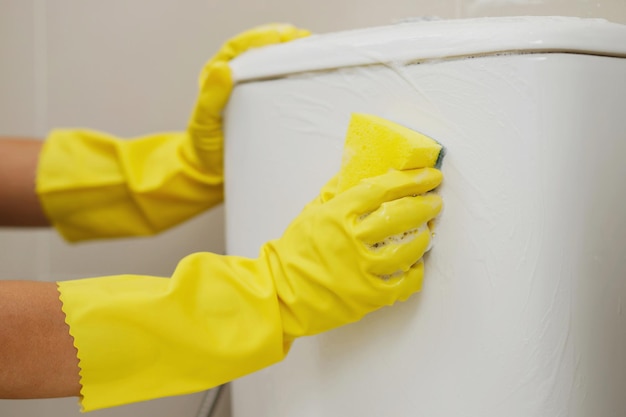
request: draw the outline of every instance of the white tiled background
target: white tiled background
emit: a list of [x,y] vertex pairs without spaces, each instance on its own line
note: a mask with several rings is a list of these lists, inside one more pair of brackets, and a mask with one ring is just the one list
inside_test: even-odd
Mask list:
[[[240,31],[259,24],[275,21],[290,22],[317,32],[324,32],[383,24],[410,17],[433,16],[448,18],[513,15],[561,15],[604,18],[626,24],[626,0],[315,0],[53,0],[0,0],[0,134],[43,137],[52,126],[84,126],[103,130],[126,137],[162,130],[180,129],[184,126],[195,98],[196,77],[204,62],[225,39]],[[222,209],[218,208],[158,237],[68,246],[51,231],[23,231],[0,229],[0,279],[56,280],[121,273],[169,275],[182,255],[200,250],[223,252]],[[125,416],[176,417],[195,416],[201,400],[198,394],[96,412],[92,416]],[[23,417],[70,417],[80,415],[73,399],[0,402],[0,415]]]

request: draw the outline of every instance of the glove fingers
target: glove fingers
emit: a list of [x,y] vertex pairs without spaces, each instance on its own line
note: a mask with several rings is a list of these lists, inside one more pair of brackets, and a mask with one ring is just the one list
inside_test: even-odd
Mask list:
[[212,60],[220,60],[229,61],[249,49],[284,42],[307,36],[311,33],[288,24],[267,24],[251,29],[240,34],[229,40],[220,51]]
[[376,289],[376,293],[371,295],[371,300],[376,300],[375,304],[381,307],[385,305],[392,305],[398,301],[405,301],[413,294],[420,291],[423,285],[424,265],[423,259],[420,259],[409,268],[406,272],[397,274],[391,277],[375,277],[371,279],[379,281],[372,287]]
[[326,202],[334,198],[337,192],[337,188],[339,180],[339,175],[336,175],[328,181],[322,188],[320,192],[319,197],[322,203]]
[[425,225],[417,229],[398,235],[391,236],[371,246],[370,249],[373,253],[373,263],[371,272],[386,279],[393,279],[394,277],[401,276],[420,260],[429,247],[431,237],[431,233],[429,227]]
[[421,291],[423,285],[424,269],[424,262],[421,258],[417,263],[412,266],[404,275],[401,279],[401,281],[398,286],[398,290],[397,297],[399,301],[405,301],[412,295],[417,292]]
[[439,170],[432,168],[420,168],[422,169],[400,171],[394,170],[379,176],[363,180],[351,189],[347,190],[335,197],[335,199],[340,199],[351,213],[358,215],[368,214],[379,208],[384,202],[396,200],[405,197],[423,194],[436,188],[442,182],[442,175]]
[[200,124],[204,124],[208,120],[212,120],[221,119],[221,114],[228,101],[233,88],[232,72],[229,66],[226,62],[218,61],[211,65],[206,67],[200,81],[200,95],[197,106],[192,117],[194,121]]
[[391,236],[397,235],[418,228],[434,218],[440,213],[443,203],[440,196],[433,194],[428,194],[415,197],[406,197],[396,200],[383,203],[379,208],[364,218],[362,222],[355,227],[357,238],[371,245],[381,241]]
[[[309,35],[309,32],[287,24],[271,24],[252,29],[242,33],[228,41],[212,59],[205,65],[199,78],[200,95],[191,118],[191,124],[198,126],[213,124],[221,125],[221,118],[222,112],[228,101],[233,88],[232,72],[228,64],[230,60],[249,49],[276,43],[284,42]],[[221,137],[221,132],[208,134]]]

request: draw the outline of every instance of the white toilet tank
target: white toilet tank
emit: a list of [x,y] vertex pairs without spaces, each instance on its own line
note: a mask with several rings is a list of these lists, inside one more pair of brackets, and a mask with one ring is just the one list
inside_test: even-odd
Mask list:
[[359,322],[318,336],[298,340],[284,362],[234,382],[234,417],[625,417],[626,413],[626,81],[626,27],[600,20],[539,17],[417,22],[319,36],[248,53],[232,63],[238,83],[229,104],[226,129],[226,185],[227,246],[229,253],[255,257],[262,242],[279,237],[286,226],[339,168],[345,132],[352,112],[375,114],[432,136],[448,149],[443,165],[444,183],[438,190],[445,202],[432,251],[427,255],[424,290],[404,303],[374,313]]

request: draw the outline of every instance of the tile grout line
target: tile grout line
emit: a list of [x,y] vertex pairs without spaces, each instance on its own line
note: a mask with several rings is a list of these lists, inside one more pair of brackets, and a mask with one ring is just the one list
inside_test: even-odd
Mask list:
[[[34,95],[35,107],[33,110],[35,114],[35,126],[33,126],[36,136],[44,138],[48,129],[48,86],[47,79],[48,81],[47,24],[47,17],[46,0],[33,0],[33,14],[34,46],[33,50],[34,72]],[[51,237],[49,231],[40,231],[36,239],[37,245],[36,249],[37,253],[37,275],[36,279],[40,281],[49,281],[51,268],[50,253]]]
[[34,55],[35,95],[35,133],[39,136],[44,136],[48,128],[47,123],[47,52],[47,41],[46,36],[47,32],[46,9],[46,0],[34,0],[34,14],[33,18],[34,26]]
[[463,16],[463,1],[465,0],[456,0],[455,3],[455,18],[458,19],[462,18]]

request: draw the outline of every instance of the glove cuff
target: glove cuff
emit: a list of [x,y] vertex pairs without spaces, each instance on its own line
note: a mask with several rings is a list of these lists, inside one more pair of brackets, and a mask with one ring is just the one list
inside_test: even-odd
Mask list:
[[214,255],[210,253],[197,253],[182,259],[171,279],[131,275],[114,276],[62,282],[58,284],[64,313],[78,352],[82,390],[82,405],[86,411],[167,396],[199,392],[227,382],[275,363],[284,358],[292,342],[284,339],[277,298],[270,278],[257,269],[260,264],[250,259]]
[[154,234],[180,223],[221,202],[223,198],[222,177],[209,175],[191,165],[185,158],[181,149],[189,138],[183,133],[167,133],[129,140],[123,140],[101,133],[88,130],[55,130],[49,136],[41,152],[37,176],[37,191],[43,208],[50,221],[67,241],[77,241],[89,239],[147,235]]

